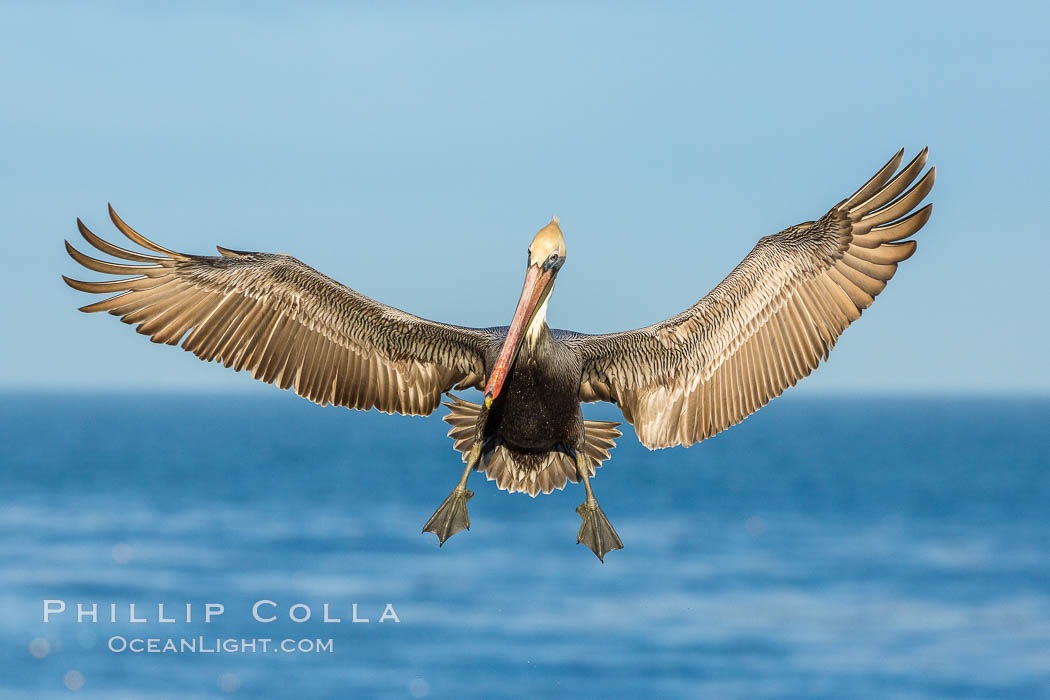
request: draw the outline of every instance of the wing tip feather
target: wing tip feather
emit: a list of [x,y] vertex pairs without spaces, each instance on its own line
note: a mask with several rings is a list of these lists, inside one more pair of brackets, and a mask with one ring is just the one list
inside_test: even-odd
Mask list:
[[141,234],[127,224],[117,213],[111,203],[107,203],[108,210],[110,218],[114,225],[128,238],[134,242],[152,251],[178,259],[184,259],[188,256],[168,249],[152,241]]
[[917,249],[917,241],[913,240],[904,241],[884,244],[896,248],[901,248],[903,255],[899,258],[897,262],[901,262],[908,259],[913,256]]

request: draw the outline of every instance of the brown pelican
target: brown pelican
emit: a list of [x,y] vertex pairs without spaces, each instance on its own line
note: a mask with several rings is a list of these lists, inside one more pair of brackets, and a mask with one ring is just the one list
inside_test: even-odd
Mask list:
[[154,243],[127,225],[110,207],[110,219],[125,236],[151,253],[126,250],[97,237],[78,219],[79,232],[96,249],[135,264],[94,260],[66,243],[69,254],[86,268],[123,277],[97,283],[64,278],[75,290],[116,295],[81,308],[85,312],[108,311],[158,343],[177,345],[205,360],[216,361],[319,403],[413,415],[429,415],[449,390],[474,387],[485,391],[482,405],[448,394],[450,436],[466,465],[459,482],[423,528],[443,542],[469,525],[467,480],[472,470],[483,471],[500,489],[536,495],[582,481],[587,498],[576,510],[582,519],[576,542],[583,542],[600,558],[623,545],[595,498],[590,481],[620,435],[616,423],[583,419],[581,402],[615,402],[649,449],[693,444],[734,425],[809,374],[830,351],[841,333],[869,306],[917,244],[906,240],[929,219],[932,204],[915,210],[933,187],[933,167],[910,188],[926,164],[926,148],[901,170],[903,148],[864,185],[817,220],[802,223],[761,239],[753,250],[715,289],[681,314],[647,327],[603,336],[549,329],[545,319],[549,298],[568,251],[557,217],[539,231],[529,246],[525,282],[509,327],[467,328],[425,320],[370,299],[289,256],[218,248],[222,257],[181,254]]

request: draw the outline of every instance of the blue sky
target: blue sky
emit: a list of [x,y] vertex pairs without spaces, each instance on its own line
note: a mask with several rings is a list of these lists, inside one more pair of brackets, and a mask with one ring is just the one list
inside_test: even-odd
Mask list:
[[1050,13],[1044,4],[876,4],[818,3],[803,8],[757,4],[552,4],[356,5],[6,3],[0,24],[3,238],[7,264],[3,279],[5,341],[0,348],[0,388],[251,388],[251,380],[172,349],[155,347],[111,317],[76,313],[85,298],[62,285],[58,274],[80,272],[62,251],[62,238],[76,239],[75,217],[111,237],[105,205],[110,200],[129,223],[171,249],[209,254],[215,245],[290,253],[369,296],[430,318],[483,327],[508,321],[521,284],[523,254],[533,232],[558,213],[570,252],[548,314],[552,325],[595,333],[639,326],[673,315],[707,293],[764,235],[818,216],[855,189],[901,145],[911,153],[928,144],[938,171],[933,219],[921,233],[919,249],[872,308],[844,335],[830,362],[795,391],[820,393],[885,392],[1050,393],[1048,298],[1044,267],[1050,256],[1050,219],[1044,211],[1050,179]]

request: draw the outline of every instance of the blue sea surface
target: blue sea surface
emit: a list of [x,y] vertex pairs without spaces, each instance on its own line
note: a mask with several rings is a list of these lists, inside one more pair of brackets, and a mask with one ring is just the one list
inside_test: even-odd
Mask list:
[[[601,563],[576,539],[581,486],[537,498],[500,492],[480,474],[471,477],[470,529],[440,547],[420,527],[455,484],[463,466],[439,417],[407,418],[318,407],[278,391],[239,396],[7,394],[0,409],[0,695],[5,698],[95,697],[626,698],[835,698],[1050,697],[1050,400],[782,398],[732,430],[693,448],[648,452],[629,428],[593,483],[597,497],[626,545]],[[222,639],[331,640],[331,650],[190,653],[110,651],[122,639],[201,639],[207,647]],[[99,622],[76,621],[75,604],[99,603]],[[43,622],[44,600],[65,600],[68,611]],[[301,603],[312,611],[306,623],[289,620],[291,606]],[[274,601],[260,610],[275,622],[256,622],[250,610],[258,600]],[[205,625],[204,604],[222,603],[225,612]],[[615,408],[592,407],[590,418],[616,418]],[[378,622],[388,603],[400,621]],[[158,622],[158,602],[178,622]],[[147,623],[128,622],[130,602]],[[325,603],[341,623],[322,622]],[[118,622],[109,622],[109,603],[117,603]]]

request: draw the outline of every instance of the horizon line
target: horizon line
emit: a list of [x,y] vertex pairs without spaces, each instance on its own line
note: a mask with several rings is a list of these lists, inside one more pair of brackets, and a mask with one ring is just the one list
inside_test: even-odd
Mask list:
[[[50,385],[16,385],[6,386],[0,385],[0,395],[12,396],[17,395],[71,395],[78,396],[95,395],[127,396],[131,394],[244,398],[249,397],[256,398],[268,393],[276,399],[283,394],[311,403],[315,403],[290,391],[265,392],[261,388],[223,388],[163,386],[142,388],[128,387],[103,387],[81,386],[61,387]],[[883,390],[860,389],[856,390],[822,390],[785,393],[769,402],[784,398],[795,399],[842,399],[846,398],[869,399],[948,399],[954,398],[987,399],[1050,400],[1050,391],[1023,391],[976,389],[889,389]],[[446,394],[468,395],[476,389],[457,390],[451,389]],[[611,406],[617,405],[609,402],[596,402],[587,406],[607,403]]]

